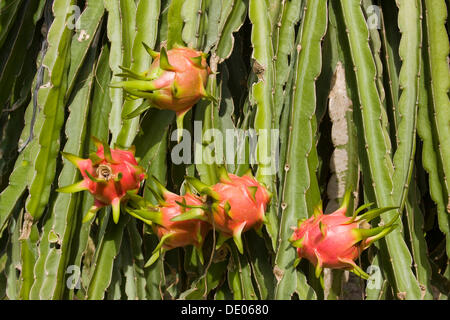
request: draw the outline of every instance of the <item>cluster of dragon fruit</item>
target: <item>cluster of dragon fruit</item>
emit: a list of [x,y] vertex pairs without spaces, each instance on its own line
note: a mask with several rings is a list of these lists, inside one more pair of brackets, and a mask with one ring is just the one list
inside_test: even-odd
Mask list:
[[[102,207],[111,206],[113,222],[118,223],[121,215],[126,213],[150,225],[159,242],[145,266],[150,266],[167,250],[192,245],[196,250],[199,260],[203,263],[202,247],[209,232],[219,232],[215,248],[220,248],[228,239],[232,238],[239,252],[244,253],[242,234],[252,228],[263,237],[262,228],[267,221],[266,212],[271,200],[271,194],[267,187],[255,179],[250,172],[242,176],[229,173],[222,166],[218,168],[219,181],[213,185],[207,185],[194,177],[185,177],[185,193],[181,195],[171,192],[153,176],[147,174],[135,156],[134,148],[122,149],[118,147],[111,148],[108,143],[93,138],[97,149],[87,160],[71,154],[63,153],[64,157],[75,165],[80,171],[83,179],[78,183],[58,189],[59,192],[76,192],[85,190],[91,193],[96,201],[83,218],[83,222],[91,221]],[[367,229],[367,222],[377,217],[382,213],[393,208],[382,208],[370,210],[358,216],[360,212],[372,204],[361,206],[351,217],[346,215],[350,195],[348,191],[341,207],[331,214],[323,214],[321,206],[317,206],[311,218],[299,222],[290,239],[297,252],[296,267],[301,258],[309,260],[316,268],[316,276],[320,276],[323,268],[347,269],[364,278],[369,278],[355,262],[363,250],[395,228],[394,220],[386,225]],[[163,47],[160,54],[145,47],[154,60],[148,71],[139,74],[125,68],[122,76],[129,79],[112,85],[124,89],[130,97],[147,99],[153,107],[175,111],[179,130],[184,115],[202,98],[214,100],[205,88],[208,76],[211,72],[206,60],[207,54],[189,48],[177,47],[167,51]],[[149,175],[146,185],[158,203],[150,203],[138,194]]]

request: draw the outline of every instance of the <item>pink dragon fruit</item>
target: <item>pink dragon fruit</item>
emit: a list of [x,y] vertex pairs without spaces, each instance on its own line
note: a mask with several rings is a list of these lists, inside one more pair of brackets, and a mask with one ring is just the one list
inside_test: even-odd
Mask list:
[[373,204],[365,205],[356,210],[353,217],[347,217],[346,213],[350,197],[350,192],[347,192],[342,205],[339,209],[330,214],[323,214],[321,206],[316,207],[314,211],[314,215],[307,220],[299,221],[290,240],[297,249],[298,257],[295,262],[296,266],[301,258],[305,258],[311,262],[315,267],[316,277],[320,277],[323,268],[342,269],[346,269],[365,279],[369,277],[354,261],[360,256],[361,252],[367,248],[375,241],[386,235],[398,226],[394,223],[399,214],[392,221],[385,225],[369,229],[361,228],[362,224],[369,221],[384,212],[396,209],[392,207],[381,208],[370,210],[359,216],[356,215],[362,210]]
[[95,197],[95,202],[83,219],[83,222],[88,221],[94,217],[96,212],[101,208],[105,206],[112,205],[113,220],[117,224],[120,214],[120,203],[128,199],[127,193],[132,192],[136,193],[140,187],[141,181],[145,179],[146,175],[143,168],[139,166],[134,154],[134,147],[127,150],[115,149],[110,149],[109,145],[100,141],[93,137],[97,148],[96,153],[92,153],[88,159],[83,159],[72,154],[63,152],[63,156],[78,167],[82,175],[83,179],[75,184],[57,189],[58,192],[69,193],[87,190]]
[[[131,80],[111,84],[112,87],[121,87],[128,93],[131,98],[143,98],[147,99],[151,106],[166,110],[171,110],[175,111],[177,116],[178,134],[180,135],[184,115],[189,110],[202,98],[206,98],[215,101],[213,97],[207,93],[205,89],[207,78],[211,71],[206,61],[206,56],[203,52],[188,48],[179,46],[167,51],[163,46],[160,53],[154,51],[144,44],[145,48],[154,60],[148,71],[141,73],[136,73],[126,68],[122,68],[125,72],[118,75],[133,79]],[[146,108],[144,108],[130,114],[125,117],[135,117]]]
[[[139,199],[135,198],[137,203],[141,202],[138,209],[127,208],[127,211],[133,216],[151,225],[154,232],[160,240],[151,257],[145,266],[147,267],[154,263],[161,253],[174,248],[194,245],[201,263],[203,263],[202,245],[207,234],[211,228],[210,224],[202,220],[201,214],[203,202],[200,198],[189,192],[181,196],[168,191],[155,177],[152,177],[158,187],[159,193],[150,187],[153,193],[159,202],[159,206],[154,206],[141,198]],[[194,219],[183,219],[177,222],[177,217],[182,215],[186,216],[190,216]]]
[[[265,212],[271,196],[267,189],[254,179],[250,174],[240,177],[233,174],[228,174],[223,166],[219,170],[220,182],[210,187],[192,177],[185,178],[197,191],[208,195],[213,199],[212,212],[214,225],[220,232],[218,243],[218,247],[229,238],[233,237],[238,249],[241,254],[243,253],[243,247],[241,235],[248,230],[254,228],[259,234],[263,225],[266,221],[265,216]],[[205,205],[204,213],[207,208]]]

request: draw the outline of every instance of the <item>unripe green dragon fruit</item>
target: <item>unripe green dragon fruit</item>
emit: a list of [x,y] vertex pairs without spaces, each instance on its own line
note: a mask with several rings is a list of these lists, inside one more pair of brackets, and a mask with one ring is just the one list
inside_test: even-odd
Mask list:
[[206,60],[206,54],[200,51],[185,47],[177,46],[167,51],[163,46],[160,53],[154,51],[144,44],[147,51],[154,59],[148,71],[141,73],[136,73],[126,68],[122,68],[125,72],[117,75],[129,78],[130,80],[111,84],[112,87],[121,87],[128,93],[130,98],[145,98],[151,105],[144,108],[138,108],[137,112],[133,112],[125,117],[129,118],[136,116],[151,106],[166,110],[172,110],[176,112],[178,129],[179,141],[181,132],[183,118],[186,112],[192,108],[201,98],[206,98],[215,101],[213,97],[207,93],[205,88],[208,76],[211,72]]
[[[127,208],[128,213],[137,218],[152,226],[153,231],[158,237],[160,241],[154,250],[151,257],[144,267],[147,267],[154,263],[163,252],[174,248],[194,245],[201,263],[203,264],[203,259],[202,246],[208,232],[211,228],[209,223],[198,218],[203,204],[201,198],[189,192],[184,195],[178,195],[169,191],[154,177],[152,177],[159,190],[151,189],[160,205],[155,206],[146,201],[142,198],[134,197],[135,203],[139,208]],[[176,218],[182,215],[188,216],[193,215],[196,219],[183,219],[179,222]]]
[[79,169],[82,175],[83,179],[75,184],[57,189],[58,192],[69,193],[87,190],[94,196],[95,202],[83,219],[83,222],[88,221],[94,217],[96,212],[101,208],[105,206],[112,205],[113,220],[117,224],[120,214],[120,203],[128,199],[127,194],[130,192],[135,193],[139,190],[141,181],[145,179],[146,175],[143,168],[139,166],[134,154],[134,147],[127,150],[115,149],[111,149],[107,143],[104,143],[93,137],[97,148],[96,153],[92,153],[88,159],[84,159],[72,154],[63,152],[62,155]]
[[206,204],[201,214],[205,214],[210,210],[213,216],[208,219],[220,233],[217,245],[219,248],[228,238],[233,238],[240,253],[243,254],[243,247],[241,234],[253,228],[260,234],[263,225],[266,221],[265,214],[267,206],[270,201],[271,195],[268,190],[249,174],[240,177],[233,174],[228,174],[224,167],[219,167],[219,174],[220,181],[212,186],[207,186],[197,179],[192,177],[186,177],[186,181],[190,184],[198,191],[209,196],[209,200],[212,204]]
[[350,198],[350,192],[347,192],[340,208],[331,214],[323,214],[321,206],[316,207],[314,211],[314,215],[308,219],[303,221],[299,221],[290,240],[297,249],[298,257],[293,265],[298,265],[301,258],[305,258],[311,262],[315,267],[316,277],[320,278],[323,268],[342,269],[350,270],[357,275],[365,279],[370,277],[354,262],[357,257],[375,241],[385,236],[398,226],[394,222],[398,218],[398,214],[390,222],[385,225],[368,229],[362,227],[367,222],[384,212],[396,209],[395,207],[378,208],[370,210],[359,216],[358,213],[372,205],[372,204],[363,205],[356,211],[352,217],[345,216]]

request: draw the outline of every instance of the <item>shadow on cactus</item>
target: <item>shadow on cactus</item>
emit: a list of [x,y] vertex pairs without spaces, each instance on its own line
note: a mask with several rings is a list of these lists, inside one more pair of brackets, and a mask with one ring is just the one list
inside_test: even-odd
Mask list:
[[160,109],[175,111],[177,116],[178,136],[178,140],[180,140],[184,115],[202,98],[206,98],[213,101],[217,100],[205,91],[208,76],[211,72],[206,60],[207,54],[190,48],[180,46],[176,46],[168,51],[163,47],[159,53],[152,50],[143,42],[144,47],[154,60],[147,72],[137,73],[125,67],[120,67],[124,72],[116,75],[130,79],[129,80],[110,84],[111,87],[122,88],[127,92],[129,98],[133,99],[142,98],[146,99],[143,104],[130,113],[122,116],[126,119],[134,118],[149,108],[153,106]]
[[95,153],[91,153],[88,159],[84,159],[72,154],[63,152],[62,155],[79,169],[82,175],[83,180],[71,185],[59,188],[56,191],[64,193],[72,193],[87,190],[95,197],[95,202],[83,219],[83,223],[92,219],[100,208],[111,205],[114,223],[118,223],[120,214],[120,204],[129,199],[128,193],[137,193],[140,187],[140,183],[147,177],[143,168],[138,165],[138,162],[134,155],[134,148],[124,150],[116,148],[110,149],[109,145],[93,137],[97,150]]
[[398,225],[393,223],[397,220],[399,213],[388,223],[382,226],[368,229],[364,227],[366,223],[385,212],[396,209],[396,207],[389,207],[373,209],[368,211],[363,214],[358,216],[361,211],[370,207],[372,203],[364,205],[357,209],[351,217],[345,216],[350,198],[350,192],[348,191],[345,196],[342,206],[331,214],[323,214],[321,204],[314,209],[314,215],[306,220],[299,220],[298,225],[290,239],[292,245],[296,247],[298,256],[293,265],[297,266],[301,259],[305,258],[311,262],[315,267],[315,274],[317,278],[321,277],[323,268],[340,269],[346,269],[365,279],[369,279],[369,275],[362,270],[355,262],[365,248],[366,249],[374,242],[380,239],[395,229]]

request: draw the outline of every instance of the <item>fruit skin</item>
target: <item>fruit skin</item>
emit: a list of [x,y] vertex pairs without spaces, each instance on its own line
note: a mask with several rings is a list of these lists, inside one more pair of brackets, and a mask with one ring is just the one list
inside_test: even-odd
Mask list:
[[305,221],[299,221],[298,227],[294,228],[293,236],[289,239],[297,249],[298,260],[294,263],[297,265],[301,258],[305,258],[311,262],[316,268],[316,277],[320,276],[323,268],[342,269],[347,269],[366,279],[370,277],[353,261],[366,249],[374,242],[387,234],[398,226],[392,223],[397,219],[398,215],[390,222],[384,226],[368,229],[361,228],[362,224],[378,216],[383,212],[395,209],[391,207],[387,208],[373,209],[360,216],[355,215],[361,210],[356,211],[353,217],[346,216],[347,207],[350,193],[348,192],[345,198],[344,203],[339,209],[330,214],[324,215],[320,206],[315,208],[314,215]]
[[[232,237],[241,227],[243,232],[247,231],[252,228],[260,228],[264,222],[265,213],[270,197],[265,187],[261,185],[254,179],[248,176],[239,177],[233,174],[228,174],[229,180],[224,180],[212,186],[212,190],[216,192],[219,196],[219,202],[214,213],[214,221],[216,228],[222,232],[226,236]],[[248,187],[254,188],[253,190]],[[229,206],[228,210],[225,209]]]
[[254,228],[261,235],[263,223],[266,223],[265,214],[266,210],[271,198],[270,192],[249,173],[241,177],[233,174],[229,174],[224,167],[218,167],[220,181],[212,186],[207,186],[197,179],[192,177],[186,177],[186,181],[202,194],[206,194],[209,197],[207,201],[212,203],[204,206],[204,212],[210,212],[208,218],[211,224],[220,232],[217,244],[217,248],[221,246],[228,238],[233,237],[235,243],[240,253],[243,254],[242,233]]
[[63,153],[63,156],[77,166],[81,173],[83,179],[75,184],[57,189],[58,192],[75,192],[87,190],[94,196],[95,200],[94,204],[83,219],[83,222],[90,221],[99,209],[105,206],[112,205],[114,222],[117,223],[120,215],[120,204],[128,199],[127,193],[132,192],[136,193],[140,187],[141,182],[147,177],[143,168],[139,166],[134,154],[133,147],[127,150],[117,149],[110,149],[108,145],[93,137],[98,150],[87,159],[83,159],[68,153]]

